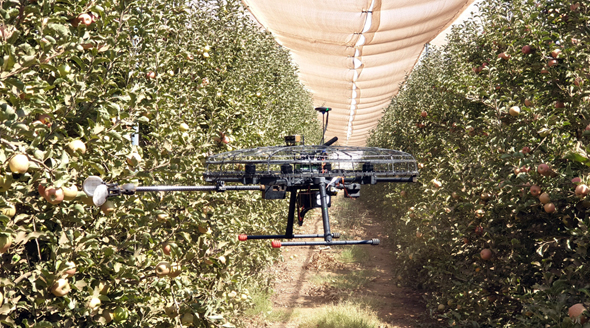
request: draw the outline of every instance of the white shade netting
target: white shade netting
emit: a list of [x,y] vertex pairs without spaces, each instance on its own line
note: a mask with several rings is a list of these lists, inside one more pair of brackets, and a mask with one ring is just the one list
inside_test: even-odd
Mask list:
[[271,32],[279,43],[290,50],[293,59],[299,68],[299,78],[312,94],[315,106],[324,106],[332,108],[326,138],[338,136],[340,145],[355,146],[364,146],[369,133],[377,124],[405,77],[413,68],[422,52],[424,45],[432,40],[455,20],[474,0],[354,0],[325,1],[311,0],[242,0],[245,6],[264,27]]

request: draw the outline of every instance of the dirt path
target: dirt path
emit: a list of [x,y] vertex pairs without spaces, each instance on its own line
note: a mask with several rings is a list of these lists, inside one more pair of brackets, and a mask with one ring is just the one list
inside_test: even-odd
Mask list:
[[[344,239],[380,239],[381,245],[377,246],[361,245],[357,246],[323,247],[288,247],[282,248],[284,260],[271,268],[274,278],[274,294],[272,298],[272,318],[263,321],[265,327],[279,328],[295,328],[321,308],[335,304],[359,304],[375,314],[380,322],[380,328],[413,327],[416,318],[425,311],[420,295],[406,288],[397,288],[394,273],[394,259],[389,250],[393,250],[393,241],[388,238],[384,224],[373,218],[370,212],[363,208],[361,203],[353,200],[340,198],[335,200],[333,207],[330,211],[333,232],[341,232]],[[297,227],[295,233],[314,234],[323,232],[321,215],[318,211],[308,214],[302,227]],[[260,327],[262,322],[258,322],[251,327]]]

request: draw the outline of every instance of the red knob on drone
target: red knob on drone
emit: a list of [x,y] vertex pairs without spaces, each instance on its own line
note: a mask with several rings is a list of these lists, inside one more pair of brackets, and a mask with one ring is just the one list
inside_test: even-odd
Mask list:
[[238,240],[241,241],[246,241],[248,238],[249,237],[245,234],[242,234],[238,235]]
[[281,246],[281,242],[279,241],[272,241],[271,246],[272,244],[272,248],[280,248]]

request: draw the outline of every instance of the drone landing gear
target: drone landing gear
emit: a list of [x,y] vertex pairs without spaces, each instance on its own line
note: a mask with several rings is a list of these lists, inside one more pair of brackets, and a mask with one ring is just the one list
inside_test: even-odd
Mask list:
[[[340,237],[340,233],[331,233],[328,210],[330,197],[326,191],[326,183],[324,178],[318,178],[317,185],[319,191],[303,193],[310,198],[310,202],[303,202],[303,209],[300,215],[298,222],[301,226],[303,217],[308,210],[317,207],[321,208],[324,234],[307,234],[297,235],[293,234],[293,229],[295,218],[295,213],[296,207],[301,201],[302,196],[298,198],[298,188],[288,188],[291,194],[286,232],[284,235],[247,235],[243,234],[238,236],[239,241],[245,241],[249,239],[284,239],[307,238],[323,238],[325,241],[289,242],[283,242],[276,240],[272,241],[271,246],[274,248],[279,248],[283,246],[303,246],[322,245],[326,246],[337,245],[347,245],[364,244],[379,245],[379,239],[365,240],[356,240],[336,241],[332,240]],[[319,200],[319,204],[312,202],[316,199]],[[315,194],[317,197],[310,197]],[[299,196],[303,195],[299,192]]]

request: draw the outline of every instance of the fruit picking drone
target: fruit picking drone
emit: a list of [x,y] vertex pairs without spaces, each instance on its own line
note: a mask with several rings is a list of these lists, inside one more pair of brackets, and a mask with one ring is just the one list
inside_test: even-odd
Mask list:
[[[331,232],[328,210],[331,205],[331,197],[337,194],[338,190],[343,190],[346,198],[359,198],[361,185],[385,182],[416,182],[419,175],[415,159],[407,153],[382,148],[364,147],[331,146],[338,140],[337,136],[324,143],[323,136],[320,145],[305,145],[303,136],[285,136],[286,146],[274,146],[230,151],[211,156],[207,159],[204,180],[215,185],[199,186],[136,186],[132,184],[107,184],[100,177],[92,176],[87,178],[83,185],[84,192],[93,199],[95,205],[100,206],[106,202],[107,198],[123,195],[132,195],[139,192],[196,191],[261,190],[263,199],[269,200],[286,199],[286,193],[290,191],[290,199],[286,231],[284,235],[238,235],[240,241],[255,239],[281,239],[323,238],[325,241],[284,242],[273,240],[271,244],[274,249],[282,246],[380,244],[379,239],[338,241],[332,240],[340,237],[340,233]],[[293,234],[293,228],[297,210],[297,224],[302,225],[305,214],[313,208],[321,208],[324,234]],[[325,136],[330,108],[318,107],[317,111],[323,114],[328,114],[322,130]],[[237,183],[242,185],[226,185],[226,183]]]

